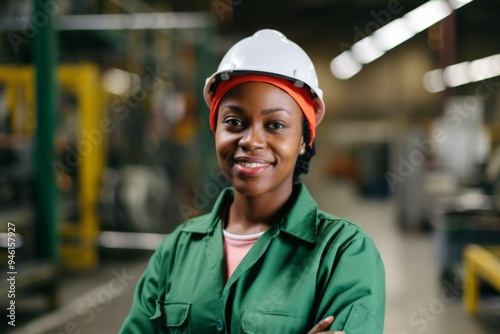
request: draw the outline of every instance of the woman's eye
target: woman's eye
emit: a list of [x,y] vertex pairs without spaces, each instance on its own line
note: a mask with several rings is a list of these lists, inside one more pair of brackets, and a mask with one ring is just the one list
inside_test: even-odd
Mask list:
[[285,125],[281,123],[277,122],[272,122],[268,124],[268,127],[271,129],[280,129],[285,128]]
[[236,119],[228,119],[224,122],[230,126],[240,126],[244,124],[240,121],[241,120]]

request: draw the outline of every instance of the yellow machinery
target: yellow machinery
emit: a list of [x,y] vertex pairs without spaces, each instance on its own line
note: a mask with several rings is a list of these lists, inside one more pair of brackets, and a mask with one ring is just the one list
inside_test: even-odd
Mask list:
[[[60,253],[60,262],[63,267],[74,269],[91,269],[96,267],[98,263],[98,239],[99,235],[98,202],[99,185],[103,168],[104,155],[103,150],[106,132],[104,127],[109,126],[103,123],[103,114],[102,93],[99,70],[97,66],[87,63],[76,65],[61,65],[58,70],[58,78],[60,91],[73,95],[76,99],[77,113],[75,141],[70,166],[64,164],[65,156],[60,157],[63,161],[54,161],[53,167],[58,183],[68,181],[68,174],[76,169],[77,181],[76,207],[78,212],[76,221],[63,221],[60,227],[61,236]],[[16,67],[12,66],[0,66],[0,84],[6,88],[7,110],[11,111],[10,120],[10,136],[17,139],[32,140],[36,124],[35,102],[34,75],[33,67],[29,66]],[[60,209],[64,209],[64,203],[59,203]],[[61,108],[62,113],[66,112]]]
[[484,247],[472,244],[467,246],[464,253],[465,263],[465,283],[464,304],[466,313],[472,315],[476,314],[478,309],[479,293],[479,279],[483,279],[500,292],[500,246],[492,247]]

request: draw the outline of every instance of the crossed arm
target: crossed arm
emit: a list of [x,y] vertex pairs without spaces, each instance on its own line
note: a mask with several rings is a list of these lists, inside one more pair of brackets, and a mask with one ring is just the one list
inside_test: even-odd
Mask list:
[[333,322],[334,320],[334,316],[330,316],[326,318],[317,323],[307,334],[346,334],[345,332],[337,331],[331,332],[333,331],[322,331],[325,329],[329,328]]

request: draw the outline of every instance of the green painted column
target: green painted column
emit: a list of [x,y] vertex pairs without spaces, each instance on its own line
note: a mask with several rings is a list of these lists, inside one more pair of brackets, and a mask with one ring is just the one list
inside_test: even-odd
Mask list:
[[36,216],[35,223],[37,256],[54,262],[58,260],[59,236],[56,218],[56,199],[57,191],[55,181],[55,174],[52,168],[52,164],[55,160],[54,145],[54,137],[57,121],[57,87],[56,83],[57,59],[57,36],[54,26],[54,15],[44,10],[52,0],[34,0],[34,18],[38,18],[38,22],[46,24],[35,25],[38,30],[32,42],[34,57],[36,105],[36,123],[34,169],[35,173]]

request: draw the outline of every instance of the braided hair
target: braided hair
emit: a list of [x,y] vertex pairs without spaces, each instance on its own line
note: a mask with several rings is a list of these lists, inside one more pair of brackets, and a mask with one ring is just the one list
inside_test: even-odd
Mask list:
[[296,184],[300,183],[300,174],[307,174],[309,170],[309,163],[311,159],[316,153],[314,141],[310,147],[309,143],[311,140],[311,133],[309,123],[305,117],[303,119],[303,132],[304,142],[306,143],[305,154],[299,155],[294,169],[293,176],[293,183]]

